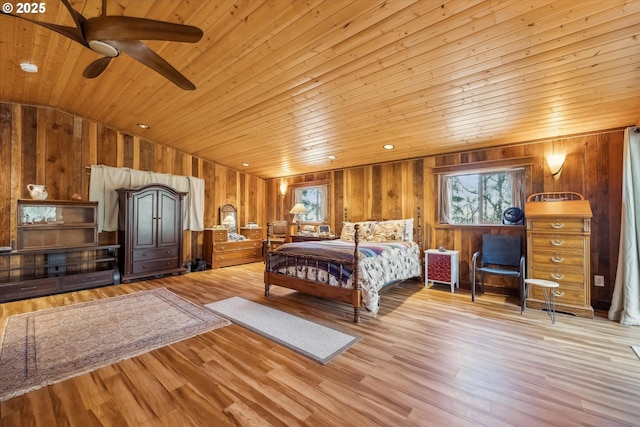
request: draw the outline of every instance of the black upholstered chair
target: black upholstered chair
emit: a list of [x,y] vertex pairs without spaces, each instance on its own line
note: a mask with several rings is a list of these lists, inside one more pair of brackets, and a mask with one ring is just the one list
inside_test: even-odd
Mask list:
[[472,301],[475,301],[477,275],[479,277],[482,290],[484,293],[484,275],[487,274],[514,277],[518,278],[520,290],[520,300],[521,312],[525,310],[526,292],[524,279],[525,275],[525,257],[522,253],[521,237],[512,235],[484,234],[482,241],[482,249],[474,254],[472,260],[472,282],[471,286],[472,290]]

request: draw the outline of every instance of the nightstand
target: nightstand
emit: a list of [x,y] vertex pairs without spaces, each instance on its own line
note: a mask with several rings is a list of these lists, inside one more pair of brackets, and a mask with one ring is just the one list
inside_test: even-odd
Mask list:
[[436,282],[450,285],[452,294],[454,291],[454,287],[459,287],[459,282],[458,273],[459,267],[458,256],[459,252],[447,250],[445,251],[441,251],[437,249],[430,249],[425,251],[425,264],[426,278],[425,287],[430,282]]

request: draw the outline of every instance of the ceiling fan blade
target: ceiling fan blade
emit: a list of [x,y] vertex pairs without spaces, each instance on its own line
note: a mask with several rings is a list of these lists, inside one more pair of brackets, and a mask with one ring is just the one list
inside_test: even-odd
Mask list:
[[69,0],[60,0],[67,9],[72,17],[76,25],[76,27],[81,33],[82,26],[86,20],[83,15],[82,15],[74,9],[71,6],[68,1]]
[[172,41],[192,43],[198,42],[203,36],[203,32],[197,27],[186,25],[153,20],[142,18],[119,16],[98,16],[100,17],[91,18],[86,21],[83,27],[86,40],[157,40]]
[[137,40],[133,41],[105,40],[103,41],[152,69],[160,74],[176,85],[185,90],[194,90],[196,86],[166,61],[143,43]]
[[18,15],[11,14],[2,12],[2,14],[18,18],[43,27],[53,31],[66,37],[84,46],[88,46],[83,36],[82,31],[78,28],[48,23],[46,22],[31,20]]
[[106,68],[111,61],[112,57],[104,57],[94,61],[90,64],[86,68],[83,73],[83,77],[91,79],[100,75]]

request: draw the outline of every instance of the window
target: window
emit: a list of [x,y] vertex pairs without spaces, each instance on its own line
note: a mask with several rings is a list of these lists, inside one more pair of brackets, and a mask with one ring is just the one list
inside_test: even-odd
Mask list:
[[325,222],[329,220],[328,215],[329,185],[314,185],[312,186],[306,186],[293,189],[294,203],[302,203],[308,213],[299,215],[302,222]]
[[445,175],[441,177],[441,222],[451,224],[501,224],[504,210],[513,206],[521,208],[524,204],[524,169],[493,171],[480,173]]

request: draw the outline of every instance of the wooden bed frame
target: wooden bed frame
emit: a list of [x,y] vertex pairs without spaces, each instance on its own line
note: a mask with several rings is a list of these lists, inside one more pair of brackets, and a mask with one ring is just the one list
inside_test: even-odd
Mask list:
[[[269,249],[265,257],[265,271],[264,275],[265,291],[265,296],[269,296],[270,286],[275,285],[296,290],[311,295],[331,299],[351,304],[354,309],[354,323],[360,323],[360,308],[362,304],[362,293],[359,278],[359,252],[360,226],[356,224],[354,236],[354,262],[349,264],[331,258],[293,255],[286,261],[288,265],[297,267],[302,262],[304,266],[309,266],[320,268],[328,263],[337,264],[352,271],[353,281],[353,288],[334,286],[321,282],[302,279],[291,275],[271,272],[270,267],[272,250],[270,248],[271,223],[267,227],[267,241],[266,248]],[[420,208],[417,208],[417,242],[414,238],[420,249],[420,256],[422,259],[422,228]]]

